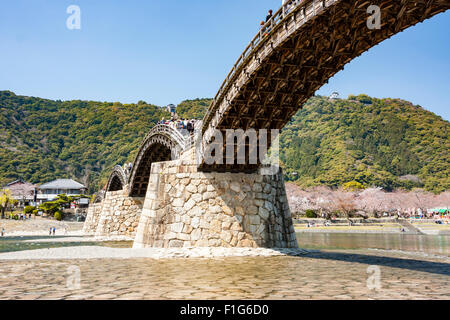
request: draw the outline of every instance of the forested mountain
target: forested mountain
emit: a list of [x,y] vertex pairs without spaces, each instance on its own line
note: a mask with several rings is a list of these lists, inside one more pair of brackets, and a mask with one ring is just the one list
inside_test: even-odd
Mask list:
[[[296,181],[298,185],[305,187],[324,185],[335,187],[354,181],[365,187],[378,186],[388,190],[399,188],[410,189],[416,187],[424,188],[430,191],[439,192],[450,189],[450,123],[421,107],[399,99],[377,99],[362,95],[342,99],[332,100],[318,96],[311,98],[283,129],[280,138],[280,156],[287,180]],[[204,114],[211,100],[190,100],[180,104],[176,112],[182,115],[189,114],[199,118]]]
[[[400,187],[410,189],[416,187],[422,187],[430,191],[439,192],[450,189],[450,136],[450,123],[421,107],[399,99],[376,99],[364,95],[351,96],[346,100],[331,101],[322,97],[313,97],[292,119],[283,131],[280,140],[282,158],[288,178],[297,180],[298,184],[304,187],[322,184],[330,186],[338,186],[351,181],[356,181],[365,186],[379,186],[389,190]],[[297,172],[297,178],[292,174]]]
[[20,178],[35,183],[43,183],[58,178],[72,178],[86,184],[91,192],[95,192],[105,183],[114,164],[122,164],[126,161],[132,161],[139,146],[146,134],[158,120],[169,115],[166,111],[141,101],[136,104],[127,104],[89,101],[56,101],[32,97],[18,96],[8,91],[0,91],[0,184]]
[[[399,99],[377,99],[361,95],[341,100],[330,101],[326,98],[318,96],[311,98],[283,129],[280,139],[281,162],[285,169],[286,178],[304,187],[317,185],[340,186],[354,180],[364,186],[380,186],[386,189],[420,187],[436,192],[450,189],[450,151],[449,122],[436,115],[410,103]],[[141,101],[136,104],[127,104],[87,101],[55,101],[30,97],[18,96],[8,91],[0,91],[0,184],[20,178],[36,183],[43,183],[52,179],[70,177],[88,185],[91,193],[104,185],[113,166],[133,159],[144,136],[160,118],[170,116],[165,110]],[[177,111],[180,117],[201,119],[209,105],[210,99],[186,100],[178,105]]]

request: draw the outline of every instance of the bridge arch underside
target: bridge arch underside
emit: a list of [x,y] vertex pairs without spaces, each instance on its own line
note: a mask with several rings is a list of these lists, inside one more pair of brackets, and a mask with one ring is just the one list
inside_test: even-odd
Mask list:
[[116,175],[114,175],[111,180],[107,189],[107,192],[112,191],[118,191],[123,189],[124,185],[122,180]]
[[178,158],[180,149],[176,142],[165,136],[154,136],[149,139],[141,148],[135,161],[129,183],[130,197],[143,197],[146,195],[151,169],[151,163],[174,160]]
[[[313,17],[310,9],[309,18],[305,18],[305,12],[301,7],[292,12],[273,29],[272,33],[265,37],[252,54],[248,55],[213,102],[203,122],[203,149],[213,140],[214,132],[218,130],[223,132],[227,129],[281,129],[313,94],[349,62],[382,41],[407,28],[450,8],[450,0],[423,1],[415,0],[400,1],[396,0],[356,0],[328,1],[314,1],[317,6]],[[226,164],[225,158],[222,164],[207,164],[203,161],[200,170],[223,171],[245,171],[249,164]],[[373,4],[381,8],[381,28],[370,30],[367,25],[368,16],[367,7]],[[222,146],[225,155],[226,141]],[[302,1],[307,5],[313,1]]]
[[127,182],[127,178],[125,173],[122,167],[118,165],[116,165],[113,169],[113,170],[108,180],[107,186],[106,188],[106,192],[122,190],[125,186]]

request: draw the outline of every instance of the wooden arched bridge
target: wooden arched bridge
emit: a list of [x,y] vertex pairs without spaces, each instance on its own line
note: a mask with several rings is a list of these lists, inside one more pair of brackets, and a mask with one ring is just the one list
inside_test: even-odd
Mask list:
[[[225,136],[225,129],[281,129],[313,94],[349,62],[382,41],[407,28],[450,8],[450,0],[289,0],[273,16],[253,39],[238,59],[222,84],[203,120],[202,152],[208,151],[217,129]],[[259,165],[241,164],[227,164],[224,158],[223,164],[208,164],[203,160],[199,167],[205,171],[235,171],[240,172],[256,169]],[[368,21],[371,17],[367,10],[374,5],[380,9],[380,29],[369,28]],[[223,155],[227,144],[223,143]]]
[[[384,40],[403,30],[450,8],[450,0],[292,0],[286,2],[261,29],[239,57],[214,98],[199,128],[199,153],[204,154],[214,140],[214,135],[218,130],[225,137],[225,129],[281,129],[289,120],[315,92],[350,61]],[[107,191],[119,190],[128,184],[129,195],[139,197],[145,196],[152,163],[177,159],[183,151],[190,147],[192,142],[177,130],[167,125],[157,125],[146,136],[139,150],[130,172],[125,173],[121,167],[115,167],[108,182]],[[226,164],[225,158],[222,163],[207,164],[202,157],[197,165],[201,171],[220,171],[247,172],[256,170],[261,164]],[[371,18],[367,8],[376,5],[381,12],[379,29],[370,27],[367,22]],[[226,139],[222,146],[225,155]]]
[[[193,246],[260,247],[294,248],[298,246],[284,184],[283,173],[278,169],[270,174],[252,173],[261,163],[238,162],[239,157],[228,164],[226,138],[221,145],[216,139],[218,131],[224,137],[228,129],[252,130],[265,129],[281,129],[312,95],[347,63],[380,42],[405,29],[450,8],[450,0],[288,0],[262,28],[241,55],[222,85],[197,130],[194,153],[190,135],[185,136],[172,126],[157,125],[146,136],[131,167],[115,167],[108,182],[107,192],[101,202],[90,207],[84,230],[98,235],[119,234],[135,235],[133,247],[189,247]],[[367,23],[373,8],[381,13],[380,25]],[[223,161],[211,162],[205,157],[211,149],[215,151],[221,148],[215,155],[224,156]],[[248,154],[256,148],[249,138],[246,147]],[[237,140],[230,141],[236,154]]]

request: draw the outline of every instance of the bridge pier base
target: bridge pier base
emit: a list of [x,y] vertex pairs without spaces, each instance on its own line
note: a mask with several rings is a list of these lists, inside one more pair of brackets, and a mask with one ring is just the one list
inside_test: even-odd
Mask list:
[[104,199],[101,203],[91,205],[88,210],[88,214],[84,225],[83,230],[86,234],[93,234],[96,236],[106,236],[123,235],[131,237],[135,236],[142,209],[144,198],[129,197],[127,187],[123,190],[117,191],[106,192]]
[[261,247],[297,248],[297,242],[287,199],[281,170],[273,175],[234,173],[209,173],[197,172],[197,165],[181,160],[162,162],[152,164],[148,187],[133,247],[135,248],[152,247]]

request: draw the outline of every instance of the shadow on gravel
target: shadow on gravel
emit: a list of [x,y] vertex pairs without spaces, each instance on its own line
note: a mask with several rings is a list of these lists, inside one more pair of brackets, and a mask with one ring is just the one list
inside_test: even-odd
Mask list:
[[351,253],[335,252],[322,252],[319,251],[315,252],[309,252],[301,256],[314,259],[336,260],[340,261],[382,266],[412,270],[450,276],[450,263],[444,263],[420,260],[378,256]]

